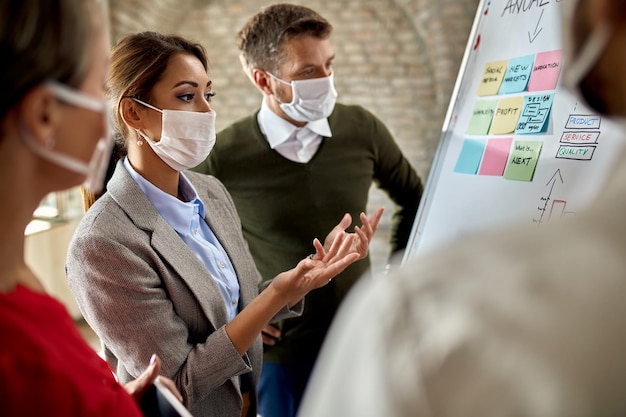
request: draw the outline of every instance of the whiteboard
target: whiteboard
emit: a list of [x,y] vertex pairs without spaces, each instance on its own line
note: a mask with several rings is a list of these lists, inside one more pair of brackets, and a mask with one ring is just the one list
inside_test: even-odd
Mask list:
[[623,141],[616,124],[592,112],[560,86],[563,63],[560,14],[564,3],[573,0],[482,0],[479,5],[443,127],[441,136],[404,256],[403,262],[470,234],[520,223],[535,227],[574,216],[597,196],[623,146]]

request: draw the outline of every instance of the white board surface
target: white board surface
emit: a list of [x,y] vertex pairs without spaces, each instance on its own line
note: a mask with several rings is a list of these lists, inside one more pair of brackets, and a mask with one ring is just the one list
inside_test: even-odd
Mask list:
[[521,223],[536,227],[574,215],[593,200],[603,186],[623,144],[623,140],[615,125],[586,108],[560,86],[563,67],[560,8],[569,0],[482,0],[479,6],[443,128],[440,141],[404,257],[404,262],[469,234]]

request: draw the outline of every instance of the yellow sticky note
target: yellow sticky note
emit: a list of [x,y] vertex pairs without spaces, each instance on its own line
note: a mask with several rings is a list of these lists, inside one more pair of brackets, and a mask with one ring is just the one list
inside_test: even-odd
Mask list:
[[520,97],[515,97],[500,99],[496,108],[489,134],[493,135],[510,134],[515,131],[524,103],[524,96],[518,96]]
[[502,61],[498,61],[487,63],[485,66],[483,74],[478,87],[477,95],[482,96],[497,95],[499,91],[501,84],[507,69],[508,61],[504,60]]

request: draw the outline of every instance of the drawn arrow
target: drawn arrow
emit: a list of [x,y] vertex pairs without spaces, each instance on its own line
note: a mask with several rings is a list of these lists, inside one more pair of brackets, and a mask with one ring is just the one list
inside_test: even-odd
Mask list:
[[530,32],[528,32],[529,42],[531,43],[535,42],[534,41],[542,30],[543,30],[543,28],[539,28],[539,25],[543,15],[544,11],[544,9],[542,9],[541,14],[538,21],[533,34],[532,36]]
[[563,179],[559,169],[558,168],[550,179],[546,184],[546,187],[550,185],[550,190],[547,196],[540,199],[545,200],[544,207],[538,207],[538,209],[541,213],[539,220],[532,220],[539,224],[543,224],[543,218],[547,210],[547,206],[551,200],[551,196],[558,179],[563,184]]
[[552,193],[554,187],[557,181],[557,176],[558,174],[558,179],[560,179],[560,182],[563,183],[563,179],[559,169],[557,169],[553,176],[551,178],[546,185],[547,187],[552,181],[552,183],[548,197],[550,197]]

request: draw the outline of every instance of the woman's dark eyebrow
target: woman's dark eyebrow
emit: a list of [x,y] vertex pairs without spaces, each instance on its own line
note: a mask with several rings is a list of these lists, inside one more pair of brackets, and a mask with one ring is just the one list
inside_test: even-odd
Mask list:
[[[200,85],[198,83],[193,81],[188,81],[184,80],[175,84],[174,87],[177,87],[181,85],[188,84],[195,88],[196,88]],[[205,86],[210,87],[212,86],[212,81],[208,81],[207,85]]]

